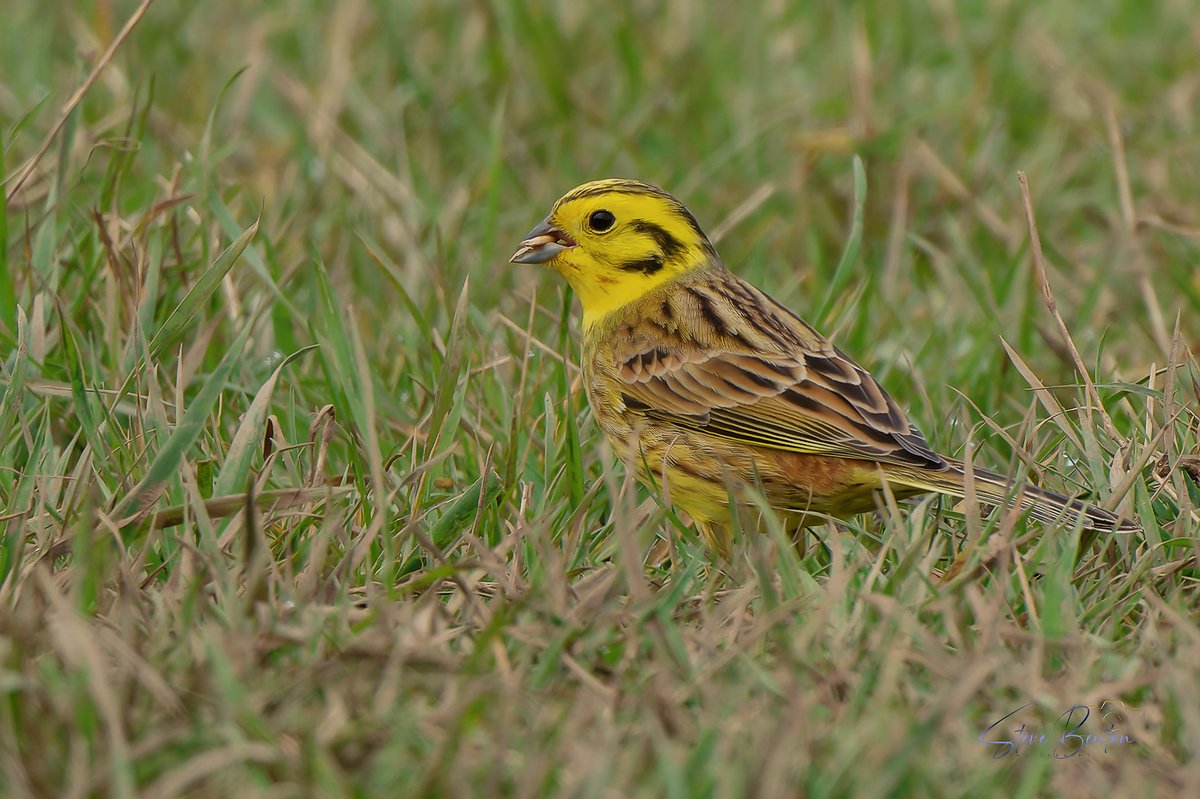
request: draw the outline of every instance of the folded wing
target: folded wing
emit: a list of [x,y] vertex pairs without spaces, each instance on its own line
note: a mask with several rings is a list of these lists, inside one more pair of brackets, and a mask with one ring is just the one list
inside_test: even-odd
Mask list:
[[[799,319],[757,290],[727,273],[720,282],[689,287],[661,310],[673,320],[691,315],[698,324],[667,326],[655,321],[656,329],[643,332],[631,327],[618,337],[613,350],[626,408],[663,422],[746,444],[798,453],[852,458],[935,469],[946,468],[946,461],[936,454],[889,395],[866,372]],[[681,331],[699,329],[702,335],[684,335]]]

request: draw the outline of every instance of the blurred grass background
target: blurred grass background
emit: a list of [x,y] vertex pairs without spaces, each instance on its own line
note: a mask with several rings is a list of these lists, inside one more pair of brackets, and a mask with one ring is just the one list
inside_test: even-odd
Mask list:
[[[0,223],[0,792],[13,796],[573,795],[602,796],[1188,795],[1200,787],[1200,601],[1197,594],[1197,344],[1200,339],[1200,26],[1191,3],[1105,0],[1087,6],[1021,2],[765,3],[759,9],[675,0],[621,4],[375,2],[153,3],[19,188],[16,178],[138,3],[115,0],[46,5],[14,0],[0,25],[0,140],[6,199]],[[937,449],[1094,497],[1142,518],[1146,534],[1100,541],[931,502],[866,518],[801,553],[768,536],[742,543],[732,564],[713,564],[687,530],[622,477],[575,388],[577,354],[570,296],[551,276],[505,264],[517,240],[574,184],[611,175],[659,183],[687,202],[731,266],[831,334],[903,402]],[[1029,701],[1020,721],[1057,736],[1072,704],[1093,709],[1082,733],[1117,728],[1137,742],[1065,751],[981,744],[987,725]],[[1016,171],[1027,173],[1056,303],[1102,397],[1105,414],[1085,412],[1081,377],[1036,285]],[[852,228],[855,154],[865,165],[862,249],[851,271],[834,273]],[[945,586],[931,576],[961,556],[967,568]],[[656,541],[669,541],[670,567],[647,561]]]

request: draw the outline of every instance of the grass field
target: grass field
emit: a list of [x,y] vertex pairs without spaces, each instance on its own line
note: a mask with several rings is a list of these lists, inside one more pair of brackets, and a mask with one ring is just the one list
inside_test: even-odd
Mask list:
[[[1200,360],[1200,24],[1191,1],[768,3],[756,12],[728,3],[337,2],[153,2],[59,127],[61,113],[139,6],[132,0],[50,3],[9,0],[0,25],[0,170],[6,178],[0,238],[0,794],[13,797],[570,796],[1200,796]],[[739,541],[731,563],[714,563],[683,522],[629,481],[600,437],[579,387],[573,299],[551,274],[505,264],[516,243],[560,194],[585,179],[616,175],[659,183],[688,203],[732,267],[801,313],[878,376],[940,451],[1090,497],[1142,520],[1145,533],[1101,538],[930,499],[820,529],[804,553],[769,535]],[[1017,171],[1026,174],[1058,322],[1040,287]],[[669,566],[649,557],[658,540],[669,545]]]

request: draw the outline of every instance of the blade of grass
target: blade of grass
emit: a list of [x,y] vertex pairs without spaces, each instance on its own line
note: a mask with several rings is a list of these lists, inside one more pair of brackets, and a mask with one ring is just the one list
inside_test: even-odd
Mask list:
[[238,335],[221,361],[192,401],[172,433],[152,461],[145,475],[124,498],[115,504],[113,516],[121,528],[135,523],[144,517],[170,481],[175,477],[184,458],[203,430],[212,407],[225,389],[229,377],[240,358],[243,348],[253,326],[248,323]]
[[0,396],[0,430],[6,431],[10,429],[17,414],[22,407],[27,371],[29,343],[29,325],[24,309],[17,305],[15,318],[17,345],[9,360],[3,393]]
[[110,62],[115,53],[120,47],[148,10],[154,0],[144,0],[128,19],[125,25],[98,60],[83,82],[60,111],[59,117],[37,150],[14,178],[5,178],[4,183],[11,183],[6,196],[7,202],[11,203],[35,169],[72,113]]
[[465,281],[462,287],[452,320],[446,346],[446,352],[438,377],[433,404],[427,422],[429,448],[426,455],[432,455],[448,413],[457,393],[458,382],[462,372],[464,345],[464,331],[467,315],[469,288],[469,281]]
[[225,460],[218,474],[214,489],[214,496],[230,495],[245,486],[254,454],[261,445],[262,429],[270,409],[270,402],[278,379],[285,367],[317,347],[310,345],[286,357],[259,389],[246,412],[225,454]]
[[[0,202],[0,334],[9,324],[8,320],[14,319],[17,305],[15,290],[15,285],[8,258],[8,202]],[[5,153],[8,145],[0,134],[0,175],[4,175],[5,167]]]
[[838,297],[841,296],[857,264],[862,242],[864,222],[864,211],[867,193],[867,183],[863,160],[857,155],[853,158],[852,166],[854,189],[851,229],[840,259],[832,275],[824,298],[817,308],[816,319],[826,319]]
[[178,342],[193,323],[201,306],[209,300],[218,289],[222,281],[236,263],[258,232],[259,224],[258,220],[244,230],[211,264],[168,316],[164,323],[150,339],[148,357],[154,361],[166,350]]

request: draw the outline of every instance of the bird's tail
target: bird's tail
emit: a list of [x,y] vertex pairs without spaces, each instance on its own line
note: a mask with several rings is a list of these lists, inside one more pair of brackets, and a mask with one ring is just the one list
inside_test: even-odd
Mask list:
[[[973,485],[975,494],[981,502],[993,505],[1010,506],[1017,504],[1033,518],[1044,523],[1070,525],[1081,518],[1083,528],[1103,532],[1135,532],[1142,529],[1136,521],[1119,517],[1111,512],[1070,497],[1026,483],[1014,481],[999,474],[976,468],[973,472]],[[949,461],[949,468],[938,471],[923,469],[887,469],[887,479],[892,483],[961,498],[965,496],[966,474],[961,464]]]

